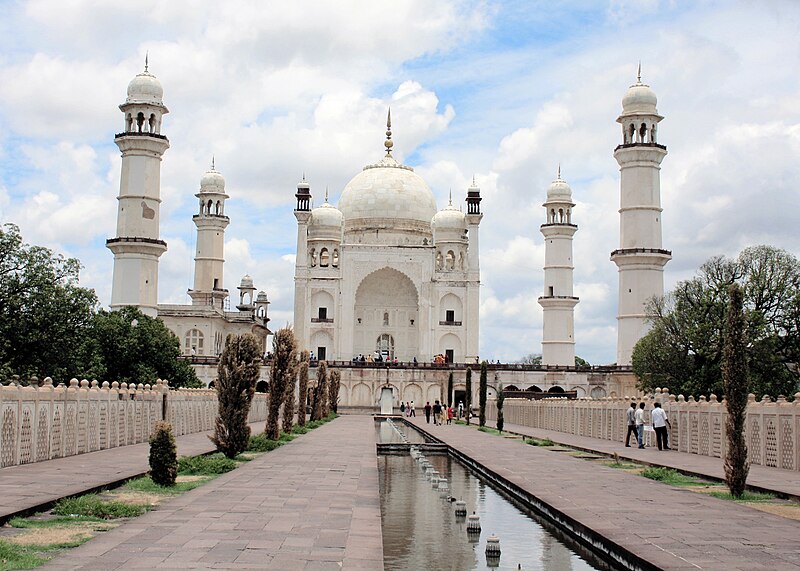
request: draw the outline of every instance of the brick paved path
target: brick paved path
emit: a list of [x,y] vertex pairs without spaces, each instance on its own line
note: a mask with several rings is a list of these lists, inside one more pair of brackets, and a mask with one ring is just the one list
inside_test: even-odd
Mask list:
[[[0,524],[19,513],[31,512],[67,496],[93,491],[149,472],[149,443],[141,443],[46,461],[0,469]],[[178,455],[196,455],[208,453],[216,449],[205,433],[196,433],[177,437]],[[263,432],[265,421],[249,424],[254,433]]]
[[456,425],[440,427],[426,424],[424,418],[409,419],[435,436],[556,509],[659,568],[670,570],[777,570],[800,569],[800,522],[778,517],[741,505],[658,483],[617,469],[589,464],[585,461]]
[[[673,468],[682,472],[710,478],[716,480],[724,480],[724,459],[674,451],[660,451],[654,446],[639,450],[635,444],[635,438],[631,437],[632,447],[626,448],[622,442],[579,436],[551,430],[536,429],[514,424],[505,424],[504,429],[509,432],[543,439],[548,438],[558,444],[607,455],[619,454],[620,458],[648,464]],[[751,488],[766,491],[776,492],[783,495],[800,499],[800,472],[756,465],[751,465],[747,483]],[[486,422],[491,426],[495,426],[494,422]]]
[[383,570],[383,558],[375,432],[372,417],[344,416],[169,502],[150,512],[88,542],[46,565],[43,569],[59,570],[174,569],[255,569],[288,571],[301,570]]

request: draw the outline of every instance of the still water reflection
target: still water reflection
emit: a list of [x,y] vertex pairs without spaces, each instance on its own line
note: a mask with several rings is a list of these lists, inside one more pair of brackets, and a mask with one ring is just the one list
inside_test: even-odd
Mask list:
[[[576,571],[608,568],[601,563],[590,564],[542,527],[539,523],[478,478],[449,456],[427,454],[427,458],[440,475],[448,479],[451,500],[442,496],[426,477],[420,463],[407,455],[379,455],[379,465],[385,570],[451,570],[456,571],[497,569],[516,570],[520,564],[523,570]],[[466,531],[466,518],[454,516],[456,498],[465,500],[468,514],[475,513],[480,516],[482,531],[478,539],[471,542]],[[485,553],[486,539],[493,534],[499,537],[502,551],[499,563],[486,561]]]

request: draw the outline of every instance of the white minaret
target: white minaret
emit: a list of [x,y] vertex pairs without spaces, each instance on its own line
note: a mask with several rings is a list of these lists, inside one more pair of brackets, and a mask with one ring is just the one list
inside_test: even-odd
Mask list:
[[467,311],[466,318],[469,324],[466,342],[465,360],[469,363],[479,360],[479,317],[480,303],[479,226],[483,216],[480,206],[481,201],[480,190],[473,177],[472,185],[468,188],[466,201],[467,205],[467,213],[466,217],[468,232],[468,262],[466,291],[467,303]]
[[571,220],[571,212],[574,205],[571,190],[567,183],[561,179],[560,166],[557,179],[551,184],[547,192],[547,198],[543,206],[546,210],[546,223],[541,225],[540,230],[545,239],[544,295],[537,299],[543,310],[542,365],[575,366],[574,315],[574,307],[580,300],[573,296],[573,252],[572,243],[577,227]]
[[159,257],[168,249],[166,243],[159,238],[160,182],[161,157],[170,146],[167,137],[161,134],[162,116],[169,112],[162,102],[163,90],[159,81],[149,73],[146,58],[144,71],[136,76],[129,84],[125,103],[119,106],[125,117],[124,131],[115,136],[115,141],[122,154],[122,160],[118,209],[117,237],[107,240],[107,247],[114,253],[111,310],[127,306],[137,306],[144,314],[157,316],[158,270]]
[[310,339],[309,335],[311,304],[311,300],[309,288],[309,264],[308,235],[309,221],[311,217],[311,204],[312,196],[310,192],[310,186],[304,175],[302,180],[297,184],[295,216],[297,220],[297,238],[295,272],[294,331],[297,338],[303,343],[308,343]]
[[197,229],[197,239],[195,265],[194,287],[188,292],[192,299],[192,304],[210,306],[222,309],[229,292],[223,287],[224,251],[224,234],[230,219],[224,214],[225,200],[229,197],[225,192],[225,181],[222,175],[215,170],[214,161],[212,157],[211,169],[205,173],[201,180],[199,193],[195,195],[199,200],[199,213],[192,217]]
[[660,185],[660,164],[667,153],[666,147],[657,143],[657,125],[663,118],[656,110],[657,97],[650,87],[641,83],[641,66],[636,83],[630,87],[622,101],[623,111],[616,121],[622,125],[623,143],[615,149],[614,156],[620,166],[620,247],[611,253],[611,260],[618,266],[619,280],[617,365],[630,365],[632,351],[637,341],[647,332],[646,305],[650,298],[663,295],[663,268],[671,258],[671,252],[662,248]]

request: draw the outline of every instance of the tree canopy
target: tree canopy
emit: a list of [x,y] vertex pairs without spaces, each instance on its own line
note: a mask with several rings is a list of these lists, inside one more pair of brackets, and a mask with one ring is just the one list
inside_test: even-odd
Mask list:
[[171,386],[201,386],[190,364],[179,360],[180,348],[178,339],[159,319],[148,317],[131,306],[114,312],[98,310],[98,301],[94,290],[78,286],[80,265],[77,259],[57,255],[47,248],[25,244],[18,227],[12,224],[5,224],[0,229],[0,379],[5,380],[16,373],[24,383],[32,376],[51,377],[57,382],[65,382],[74,377],[113,382],[153,383],[159,378],[168,380]]
[[758,395],[791,395],[798,390],[800,346],[800,262],[791,253],[769,246],[755,246],[744,249],[736,258],[717,256],[703,264],[695,277],[677,284],[674,290],[665,296],[651,300],[647,309],[652,328],[635,346],[632,359],[633,369],[640,379],[640,388],[648,391],[658,387],[667,387],[672,394],[699,395],[713,393],[720,396],[724,390],[722,371],[724,340],[724,328],[730,285],[739,283],[744,293],[745,334],[748,340],[746,359],[749,367],[749,391]]

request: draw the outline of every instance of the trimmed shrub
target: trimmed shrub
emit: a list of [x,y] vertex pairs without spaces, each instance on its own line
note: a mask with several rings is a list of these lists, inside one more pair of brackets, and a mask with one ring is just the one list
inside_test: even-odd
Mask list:
[[178,472],[183,475],[216,475],[223,474],[232,470],[238,466],[237,462],[224,456],[213,455],[207,456],[185,456],[180,458],[178,462]]
[[265,432],[268,437],[274,440],[278,439],[280,435],[279,415],[285,394],[286,385],[295,379],[295,368],[297,364],[297,343],[292,329],[287,326],[277,331],[273,338],[273,356],[270,377],[270,391],[268,417]]
[[248,447],[248,451],[255,452],[269,452],[279,447],[285,443],[278,440],[274,440],[270,439],[264,434],[250,436]]
[[298,373],[298,395],[297,418],[297,425],[302,427],[306,422],[306,408],[308,400],[308,381],[309,359],[309,352],[305,350],[300,353],[300,361]]
[[172,431],[172,427],[170,423],[163,421],[158,421],[155,425],[154,430],[149,439],[150,447],[149,457],[150,473],[153,482],[161,486],[174,486],[177,475],[177,452],[175,439]]

